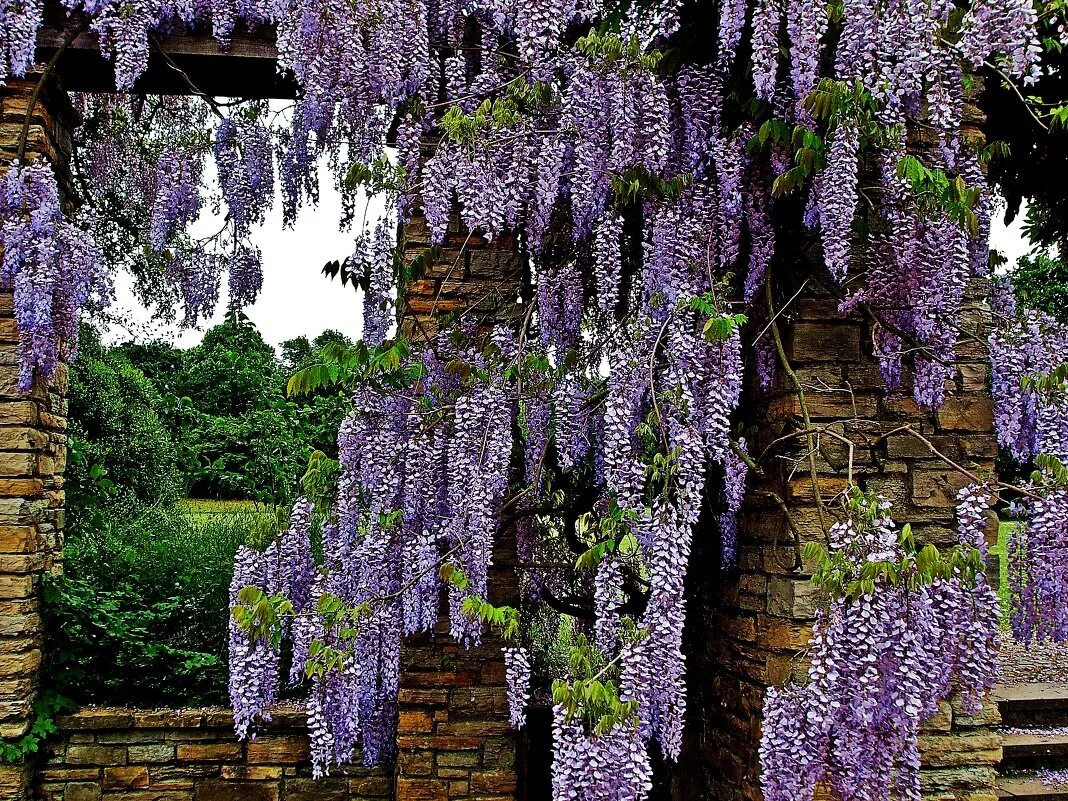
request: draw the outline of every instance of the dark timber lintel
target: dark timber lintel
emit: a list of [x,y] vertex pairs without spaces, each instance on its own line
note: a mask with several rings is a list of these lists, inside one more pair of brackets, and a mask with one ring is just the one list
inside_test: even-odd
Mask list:
[[[140,94],[162,94],[183,95],[192,93],[191,84],[205,94],[217,97],[236,97],[254,99],[290,99],[297,95],[297,86],[292,76],[279,73],[273,30],[254,33],[236,31],[229,49],[222,51],[209,33],[181,32],[153,41],[148,68],[134,86],[133,91]],[[100,53],[96,35],[87,31],[75,38],[57,64],[57,77],[63,90],[104,93],[116,92],[112,62]],[[54,14],[45,14],[48,21],[39,34],[36,55],[38,62],[47,62],[65,38],[65,25],[71,23]]]

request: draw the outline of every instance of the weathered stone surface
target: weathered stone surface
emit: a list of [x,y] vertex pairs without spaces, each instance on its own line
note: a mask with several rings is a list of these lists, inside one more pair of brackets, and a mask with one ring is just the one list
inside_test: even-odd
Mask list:
[[285,801],[348,801],[349,793],[348,782],[343,778],[318,780],[308,779],[292,779],[286,782],[284,795]]
[[64,801],[99,801],[102,791],[100,785],[94,782],[74,782],[66,786],[64,790],[63,797]]
[[128,729],[134,724],[134,714],[130,711],[105,708],[89,708],[81,709],[75,714],[58,716],[56,723],[61,729],[74,731]]
[[442,780],[398,778],[396,788],[396,801],[448,801],[448,782]]
[[176,756],[176,745],[167,743],[159,743],[157,744],[144,744],[130,745],[127,750],[129,763],[165,763],[173,761]]
[[108,790],[142,788],[148,786],[149,774],[147,768],[138,766],[126,766],[122,767],[110,767],[104,768],[103,789]]
[[310,751],[306,737],[301,736],[279,737],[273,737],[267,736],[249,742],[247,746],[249,764],[279,764],[286,765],[310,761]]
[[[178,762],[198,762],[231,761],[241,760],[243,754],[243,745],[239,742],[213,742],[211,743],[181,743],[177,744],[176,758]],[[252,758],[250,743],[250,753],[249,758],[250,762],[257,761]]]
[[231,782],[219,780],[208,780],[198,785],[193,795],[194,801],[278,801],[279,797],[278,786],[269,783]]
[[100,745],[80,744],[67,747],[65,758],[66,763],[72,765],[88,765],[113,766],[126,764],[126,748],[119,746],[106,746]]

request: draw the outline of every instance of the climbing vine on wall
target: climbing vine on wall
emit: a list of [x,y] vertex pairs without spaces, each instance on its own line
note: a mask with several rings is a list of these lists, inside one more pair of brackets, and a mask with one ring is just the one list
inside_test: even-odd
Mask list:
[[[786,358],[778,321],[784,288],[814,280],[872,319],[876,354],[889,391],[908,387],[921,407],[939,407],[952,372],[966,282],[987,270],[990,203],[982,165],[995,153],[962,132],[970,70],[991,67],[1015,87],[1037,79],[1042,35],[1057,35],[1058,14],[1039,15],[1030,0],[975,0],[971,3],[770,0],[693,3],[504,2],[263,0],[185,4],[70,1],[68,27],[92,29],[115,64],[118,89],[129,90],[146,67],[151,40],[183,27],[208,30],[225,46],[239,27],[276,26],[280,67],[292,73],[302,92],[283,127],[265,104],[161,99],[148,118],[140,100],[84,101],[100,122],[77,171],[90,208],[107,209],[116,176],[128,186],[129,210],[69,228],[56,211],[56,181],[45,166],[17,163],[8,173],[2,211],[6,286],[52,288],[18,311],[25,381],[48,373],[73,342],[68,321],[108,290],[91,235],[145,236],[139,274],[181,299],[190,325],[212,312],[227,270],[231,305],[253,302],[263,275],[251,235],[279,185],[286,222],[319,197],[319,162],[334,169],[355,251],[336,271],[365,288],[365,342],[333,351],[293,388],[341,384],[352,394],[352,411],[340,429],[336,492],[297,503],[286,531],[238,554],[232,591],[231,692],[240,736],[265,719],[283,681],[311,680],[308,708],[316,770],[392,756],[401,640],[434,627],[443,593],[454,638],[477,644],[489,626],[507,639],[513,720],[520,725],[531,673],[528,607],[544,606],[586,622],[552,688],[557,742],[553,784],[557,799],[641,799],[649,792],[652,743],[669,759],[678,758],[687,708],[683,651],[686,570],[698,521],[709,521],[719,536],[723,571],[736,568],[737,520],[754,460],[734,421],[748,361],[764,386],[782,378],[804,393]],[[961,498],[961,547],[943,555],[916,548],[879,499],[860,495],[832,528],[819,579],[830,599],[817,624],[816,667],[808,686],[771,695],[763,761],[770,796],[805,799],[818,779],[867,796],[887,787],[915,796],[915,718],[930,710],[955,679],[976,697],[991,681],[980,666],[993,626],[974,511],[1005,487],[992,485]],[[391,233],[419,209],[433,246],[454,245],[455,217],[471,237],[515,236],[531,263],[531,280],[512,298],[514,325],[470,310],[421,345],[389,340],[396,276],[415,270],[394,253]],[[26,70],[41,17],[39,0],[0,5],[0,64],[15,76]],[[493,606],[486,597],[494,545],[500,536],[515,536],[526,597],[522,608]],[[227,227],[206,242],[191,241],[187,228],[202,206],[204,164],[212,156]],[[390,210],[378,220],[357,212],[363,191],[380,194]],[[1024,401],[1023,441],[1045,418]],[[784,247],[787,236],[817,243],[805,259]],[[322,556],[313,556],[312,520],[322,526]],[[283,644],[294,654],[288,676],[281,676]],[[856,706],[819,714],[822,700]],[[1014,488],[1045,503],[1042,488]]]

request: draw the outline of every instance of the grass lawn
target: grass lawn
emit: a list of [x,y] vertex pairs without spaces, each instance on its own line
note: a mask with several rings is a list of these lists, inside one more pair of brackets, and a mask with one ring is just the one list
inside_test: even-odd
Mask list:
[[1002,626],[1007,628],[1010,608],[1007,562],[1007,546],[1009,533],[1016,522],[1003,520],[999,524],[998,540],[997,545],[990,548],[990,553],[997,557],[999,568],[999,585],[998,589],[1002,610]]
[[179,503],[182,510],[189,518],[201,524],[219,520],[221,516],[249,516],[270,515],[274,512],[273,508],[253,501],[241,500],[183,499]]

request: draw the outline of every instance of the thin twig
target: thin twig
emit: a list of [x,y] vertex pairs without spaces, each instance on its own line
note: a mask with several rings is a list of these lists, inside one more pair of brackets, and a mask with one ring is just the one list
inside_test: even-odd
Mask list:
[[[780,361],[784,371],[793,385],[798,398],[803,421],[806,429],[811,429],[811,420],[803,388],[786,355],[777,321],[772,292],[771,281],[765,279],[765,294],[770,321],[769,325]],[[813,492],[822,531],[826,534],[828,529],[825,511],[818,481],[818,474],[813,452],[815,445],[812,434],[808,434],[807,439],[809,454],[810,479],[812,484]]]

